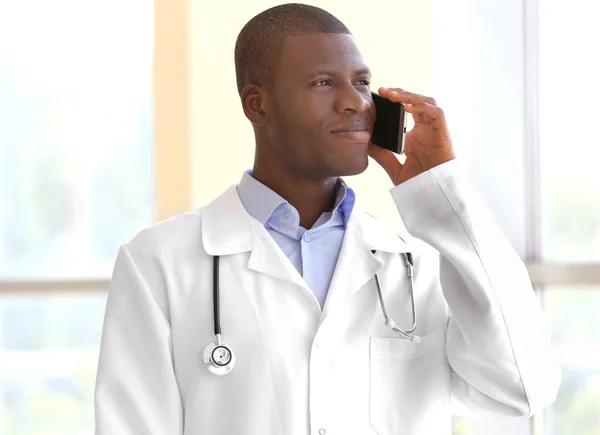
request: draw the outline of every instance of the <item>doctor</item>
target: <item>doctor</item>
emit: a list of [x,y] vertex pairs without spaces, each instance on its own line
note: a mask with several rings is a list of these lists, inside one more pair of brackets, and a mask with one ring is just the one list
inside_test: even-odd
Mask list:
[[[337,19],[318,7],[288,3],[265,11],[248,22],[239,35],[235,49],[237,83],[245,115],[254,126],[256,151],[253,169],[206,207],[174,217],[145,230],[120,249],[110,287],[103,330],[95,397],[96,435],[398,435],[428,435],[451,434],[451,413],[528,417],[554,402],[560,374],[551,356],[543,320],[525,268],[460,169],[455,157],[443,112],[433,99],[399,89],[379,88],[381,96],[405,104],[416,125],[406,138],[406,161],[402,166],[393,154],[368,143],[375,115],[369,87],[370,73],[348,29]],[[354,193],[340,177],[364,172],[370,156],[386,170],[394,186],[390,191],[410,236],[383,224],[356,206]],[[205,354],[223,345],[216,354]]]

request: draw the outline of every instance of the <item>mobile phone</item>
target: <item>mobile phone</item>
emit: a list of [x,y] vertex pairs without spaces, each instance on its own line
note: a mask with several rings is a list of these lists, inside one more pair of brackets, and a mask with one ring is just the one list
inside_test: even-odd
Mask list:
[[371,143],[399,154],[404,153],[404,146],[407,116],[403,104],[394,102],[380,96],[376,93],[372,92],[373,99],[376,111],[376,116],[371,139]]

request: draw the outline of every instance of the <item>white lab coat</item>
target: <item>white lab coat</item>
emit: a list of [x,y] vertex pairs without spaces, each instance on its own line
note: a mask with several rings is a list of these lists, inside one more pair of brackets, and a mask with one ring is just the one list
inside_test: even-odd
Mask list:
[[[96,435],[392,435],[451,434],[451,412],[467,411],[477,415],[529,416],[555,401],[560,376],[548,344],[548,335],[525,268],[454,161],[435,167],[391,190],[410,236],[387,226],[355,207],[348,223],[343,245],[323,312],[311,290],[262,225],[246,213],[234,185],[206,207],[174,217],[141,232],[119,251],[109,292],[103,331],[95,397]],[[231,374],[221,377],[209,374],[202,365],[202,350],[213,338],[212,268],[214,255],[220,255],[221,316],[223,340],[233,348],[238,362]],[[404,329],[412,323],[407,274],[400,252],[413,251],[419,343],[404,340],[385,326],[373,277],[378,272],[388,313]]]

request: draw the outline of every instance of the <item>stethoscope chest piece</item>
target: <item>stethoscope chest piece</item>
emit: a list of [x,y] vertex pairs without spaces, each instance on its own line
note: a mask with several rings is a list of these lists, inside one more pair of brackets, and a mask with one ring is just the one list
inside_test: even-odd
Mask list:
[[203,363],[206,369],[211,373],[217,375],[225,375],[231,372],[235,365],[235,355],[229,346],[221,341],[220,343],[214,342],[210,342],[204,349],[202,359],[203,357]]

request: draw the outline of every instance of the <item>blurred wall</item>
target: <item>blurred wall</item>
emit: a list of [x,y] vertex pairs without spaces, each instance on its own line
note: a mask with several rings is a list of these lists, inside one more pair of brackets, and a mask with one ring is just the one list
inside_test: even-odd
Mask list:
[[[244,170],[252,167],[254,152],[254,136],[251,125],[244,115],[236,88],[234,64],[234,48],[237,35],[248,20],[265,9],[283,3],[275,1],[256,0],[229,2],[189,2],[189,110],[191,158],[191,207],[197,207],[206,204],[229,186],[238,182]],[[325,9],[343,21],[354,35],[365,59],[373,72],[372,91],[380,86],[401,87],[419,93],[429,94],[431,89],[432,19],[429,0],[412,1],[406,0],[372,0],[367,4],[352,4],[342,0],[326,0],[315,2],[305,2]],[[372,159],[366,173],[346,179],[356,191],[358,203],[369,212],[392,224],[400,225],[401,221],[389,194],[392,185],[387,175]]]
[[190,36],[188,29],[188,21],[189,5],[187,0],[154,0],[154,32],[153,79],[155,154],[155,214],[158,221],[190,209],[191,196],[190,173],[192,169],[190,158],[189,76]]

